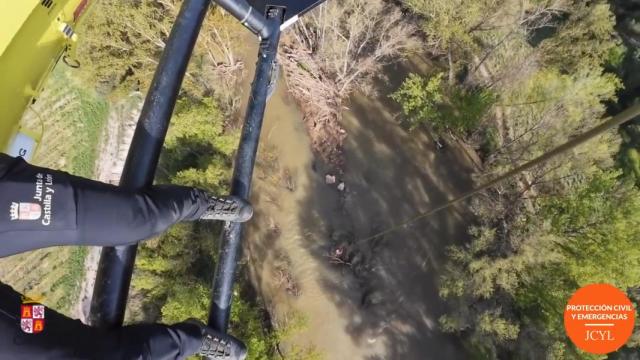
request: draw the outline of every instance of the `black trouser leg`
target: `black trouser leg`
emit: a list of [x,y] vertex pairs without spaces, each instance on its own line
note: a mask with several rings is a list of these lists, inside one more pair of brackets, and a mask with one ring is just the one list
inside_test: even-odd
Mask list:
[[107,359],[111,360],[128,359],[142,359],[165,360],[183,359],[196,353],[202,344],[202,331],[197,325],[186,323],[169,326],[157,324],[134,325],[112,330],[99,329],[85,325],[78,320],[73,320],[50,309],[45,309],[43,331],[36,334],[25,333],[21,327],[21,295],[8,286],[0,283],[0,359],[18,360],[23,359]]
[[129,191],[119,187],[74,176],[58,171],[33,166],[18,158],[14,159],[3,155],[0,160],[9,161],[6,172],[0,179],[0,257],[40,248],[61,245],[79,245],[112,246],[131,244],[159,234],[178,221],[198,219],[207,208],[208,202],[206,193],[198,189],[176,186],[155,186],[143,191]]
[[206,209],[208,204],[206,193],[198,189],[186,187],[166,185],[154,186],[144,191],[138,192],[124,191],[119,187],[78,178],[72,178],[72,185],[76,192],[78,212],[78,245],[91,245],[110,246],[134,243],[162,233],[172,225],[178,222],[195,220],[199,219]]

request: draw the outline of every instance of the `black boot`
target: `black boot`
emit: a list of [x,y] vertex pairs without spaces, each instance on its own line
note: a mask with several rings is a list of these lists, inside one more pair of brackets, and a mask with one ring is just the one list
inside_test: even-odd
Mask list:
[[245,200],[235,196],[229,196],[225,197],[209,197],[209,205],[207,210],[201,217],[202,220],[217,220],[235,222],[246,222],[253,216],[253,209],[250,203]]
[[198,354],[210,360],[244,360],[247,355],[247,348],[241,341],[230,335],[220,333],[205,325],[201,322],[191,318],[188,322],[198,325],[201,329],[203,337],[203,341]]

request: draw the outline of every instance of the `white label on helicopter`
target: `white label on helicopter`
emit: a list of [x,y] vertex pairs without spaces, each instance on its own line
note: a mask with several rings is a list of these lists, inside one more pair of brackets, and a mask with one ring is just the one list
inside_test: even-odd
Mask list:
[[7,154],[15,157],[19,156],[23,157],[27,161],[31,160],[34,154],[37,144],[36,140],[29,136],[23,133],[17,133],[9,147]]

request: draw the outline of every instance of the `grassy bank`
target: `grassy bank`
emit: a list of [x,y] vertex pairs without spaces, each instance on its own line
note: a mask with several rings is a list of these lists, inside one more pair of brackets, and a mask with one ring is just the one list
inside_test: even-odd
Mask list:
[[[108,103],[75,82],[72,74],[66,67],[58,67],[48,81],[43,92],[34,105],[27,111],[23,120],[23,125],[43,137],[32,164],[64,170],[76,175],[92,178],[98,154],[98,146],[108,114]],[[68,313],[74,303],[84,271],[84,261],[87,251],[80,248],[63,247],[43,249],[6,258],[0,259],[0,281],[10,284],[17,290],[28,295],[44,295],[46,304],[62,312]]]

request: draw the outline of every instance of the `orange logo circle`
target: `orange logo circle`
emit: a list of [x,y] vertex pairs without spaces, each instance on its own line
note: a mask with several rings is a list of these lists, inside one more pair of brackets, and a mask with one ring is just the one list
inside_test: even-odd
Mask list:
[[626,343],[632,334],[635,320],[635,309],[626,294],[610,284],[592,284],[581,288],[571,297],[564,311],[564,323],[567,334],[574,344],[583,351],[594,354],[606,354],[617,350]]

